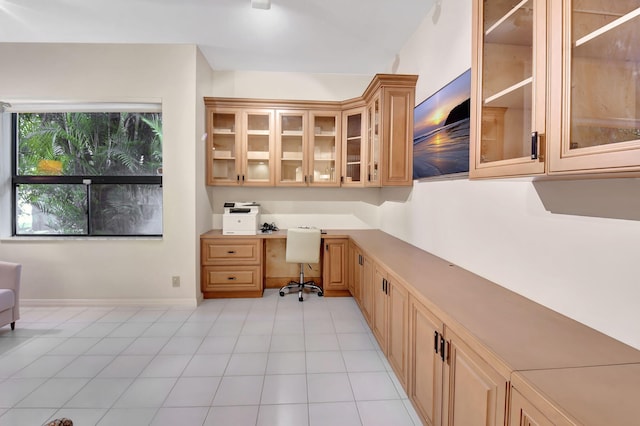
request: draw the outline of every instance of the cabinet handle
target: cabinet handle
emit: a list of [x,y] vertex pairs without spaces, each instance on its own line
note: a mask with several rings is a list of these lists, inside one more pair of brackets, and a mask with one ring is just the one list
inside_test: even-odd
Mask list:
[[304,178],[304,182],[307,183],[307,175],[305,175]]
[[228,277],[228,280],[236,280],[236,277],[235,276],[232,276]]
[[230,250],[226,252],[229,254],[234,254],[237,252],[233,250]]
[[242,182],[246,181],[245,180],[245,175],[242,175]]
[[440,339],[440,355],[443,362],[444,362],[446,358],[447,358],[445,353],[446,349],[446,342],[443,336],[441,334]]
[[341,176],[340,179],[340,183],[344,183],[344,176]]
[[239,184],[240,179],[240,175],[237,175],[237,181]]
[[533,131],[531,137],[531,159],[534,160],[538,158],[538,131]]
[[434,331],[434,351],[437,355],[439,351],[439,346],[440,336],[438,330]]

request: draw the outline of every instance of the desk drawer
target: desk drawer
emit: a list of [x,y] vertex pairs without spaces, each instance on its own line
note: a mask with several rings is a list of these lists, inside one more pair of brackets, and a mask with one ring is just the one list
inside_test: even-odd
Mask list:
[[201,257],[203,265],[241,265],[260,264],[262,257],[262,240],[258,239],[239,239],[235,241],[228,239],[203,239],[201,242]]
[[234,292],[249,291],[253,292],[262,290],[262,279],[261,266],[258,265],[254,266],[207,266],[202,268],[202,292]]

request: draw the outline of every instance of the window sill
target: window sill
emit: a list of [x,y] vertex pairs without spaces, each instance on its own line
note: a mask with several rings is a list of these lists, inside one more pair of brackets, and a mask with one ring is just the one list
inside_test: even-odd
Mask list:
[[71,236],[8,236],[6,237],[0,237],[0,243],[10,243],[14,242],[18,243],[27,242],[40,242],[44,241],[53,242],[78,241],[163,241],[163,236],[141,236],[119,237],[108,236],[102,237]]

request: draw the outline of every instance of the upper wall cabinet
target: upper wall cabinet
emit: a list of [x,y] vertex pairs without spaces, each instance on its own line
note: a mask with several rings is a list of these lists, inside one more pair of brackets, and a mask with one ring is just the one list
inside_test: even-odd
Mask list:
[[569,175],[620,176],[640,171],[640,52],[639,46],[640,3],[636,0],[615,1],[583,0],[546,1],[542,0],[474,0],[474,30],[472,108],[473,123],[471,132],[470,173],[471,178],[532,175]]
[[354,187],[412,186],[413,114],[417,76],[405,75],[377,74],[361,97],[340,102],[268,100],[220,98],[204,98],[207,114],[207,184],[231,186],[242,185],[265,186],[336,186]]
[[470,168],[470,177],[481,177],[544,174],[545,166],[539,143],[546,133],[545,118],[545,52],[546,40],[544,0],[474,0],[474,41],[472,73],[472,116],[474,120],[471,131]]
[[339,186],[340,136],[340,112],[332,111],[278,110],[276,117],[276,185],[281,186]]
[[211,108],[206,111],[208,120],[207,127],[208,131],[207,148],[207,185],[232,185],[270,186],[274,184],[274,162],[273,158],[274,146],[274,112],[267,109],[226,108]]
[[616,173],[640,170],[640,0],[601,1],[597,0],[574,1],[550,2],[551,30],[550,60],[552,64],[549,90],[550,106],[548,138],[554,141],[549,146],[549,174],[579,173],[595,171]]

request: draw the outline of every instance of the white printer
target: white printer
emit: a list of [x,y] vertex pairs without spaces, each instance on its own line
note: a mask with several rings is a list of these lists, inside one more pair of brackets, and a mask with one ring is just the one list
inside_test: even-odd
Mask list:
[[223,227],[223,235],[256,235],[259,227],[259,221],[260,205],[254,202],[224,202]]

